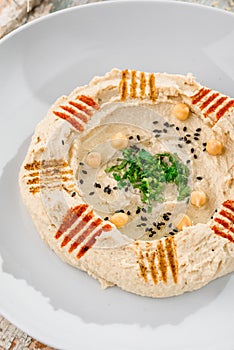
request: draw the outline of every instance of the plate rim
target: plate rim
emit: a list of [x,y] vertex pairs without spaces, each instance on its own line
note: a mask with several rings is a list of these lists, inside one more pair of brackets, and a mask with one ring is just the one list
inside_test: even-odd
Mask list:
[[[49,20],[54,17],[59,16],[63,16],[64,13],[66,13],[78,11],[78,12],[83,10],[83,8],[94,7],[103,7],[114,6],[129,5],[134,6],[134,3],[138,3],[146,6],[150,6],[150,4],[154,3],[158,6],[167,6],[171,5],[180,7],[180,6],[184,7],[199,8],[203,11],[213,12],[227,16],[231,16],[234,20],[234,13],[226,11],[226,10],[201,4],[184,2],[185,1],[167,0],[146,0],[148,1],[140,0],[125,0],[121,1],[115,0],[105,1],[80,5],[60,10],[46,15],[36,19],[21,26],[4,36],[0,41],[0,48],[1,50],[1,45],[17,36],[21,31],[30,30],[31,27]],[[0,304],[0,311],[2,316],[8,320],[15,326],[24,332],[28,335],[52,347],[57,347],[57,344],[53,342],[53,338],[47,339],[46,340],[40,335],[35,334],[35,328],[30,328],[25,322],[21,322],[11,313],[7,312],[5,308]],[[4,274],[4,271],[0,271],[0,275]],[[1,254],[0,256],[0,263],[1,261]]]

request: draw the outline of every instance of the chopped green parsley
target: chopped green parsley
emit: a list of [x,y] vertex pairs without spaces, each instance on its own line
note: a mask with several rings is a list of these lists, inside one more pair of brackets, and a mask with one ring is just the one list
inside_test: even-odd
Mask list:
[[177,199],[179,202],[190,195],[190,189],[188,185],[189,170],[187,166],[180,161],[177,154],[165,153],[160,153],[153,155],[144,149],[136,146],[132,146],[129,148],[123,149],[122,152],[123,157],[117,159],[117,164],[105,169],[106,173],[111,173],[113,177],[118,183],[118,188],[121,189],[131,184],[132,187],[140,190],[141,200],[142,202],[147,204],[150,212],[152,209],[152,201],[163,202],[164,200],[164,195],[165,185],[169,183],[174,183],[177,187],[178,194]]

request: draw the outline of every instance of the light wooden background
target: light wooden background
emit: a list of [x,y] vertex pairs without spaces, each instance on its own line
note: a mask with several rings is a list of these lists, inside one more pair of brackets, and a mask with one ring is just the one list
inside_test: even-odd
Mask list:
[[[92,0],[33,0],[25,1],[24,5],[19,6],[16,0],[0,0],[0,38],[15,28],[22,24],[49,13],[65,8],[98,1]],[[0,350],[37,350],[41,349],[46,350],[51,350],[53,349],[39,342],[17,328],[0,315]],[[204,5],[211,6],[234,12],[234,0],[183,0],[186,2],[198,3]],[[8,15],[7,19],[6,13]]]

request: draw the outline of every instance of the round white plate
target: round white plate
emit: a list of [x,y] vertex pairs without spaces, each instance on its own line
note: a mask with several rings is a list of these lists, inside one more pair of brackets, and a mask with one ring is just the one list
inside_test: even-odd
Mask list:
[[234,97],[234,15],[210,8],[175,2],[135,2],[131,1],[95,4],[67,10],[53,14],[29,24],[9,35],[0,42],[0,151],[0,312],[16,325],[34,337],[58,349],[74,350],[81,349],[157,349],[193,349],[232,350],[234,346],[233,329],[234,295],[234,275],[229,275],[215,281],[198,291],[167,299],[150,299],[129,294],[117,288],[102,290],[99,283],[86,274],[62,263],[39,237],[21,200],[17,180],[20,165],[23,160],[35,126],[45,115],[49,107],[58,96],[69,93],[76,86],[87,83],[94,75],[101,75],[114,67],[176,73],[192,72],[200,82]]

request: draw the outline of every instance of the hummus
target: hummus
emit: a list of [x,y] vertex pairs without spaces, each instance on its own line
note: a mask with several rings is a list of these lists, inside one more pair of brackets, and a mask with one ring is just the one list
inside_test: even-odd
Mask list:
[[95,77],[88,85],[76,88],[70,95],[59,98],[36,128],[28,152],[20,170],[19,181],[23,199],[41,236],[61,259],[98,279],[104,287],[116,285],[127,291],[144,296],[155,297],[167,297],[198,289],[214,279],[234,271],[234,160],[233,156],[234,142],[234,100],[199,84],[190,74],[186,76],[113,69],[103,77]]

